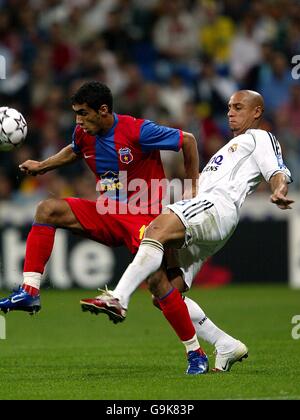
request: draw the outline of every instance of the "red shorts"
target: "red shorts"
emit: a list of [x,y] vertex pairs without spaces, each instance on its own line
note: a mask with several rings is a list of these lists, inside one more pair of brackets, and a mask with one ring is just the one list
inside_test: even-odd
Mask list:
[[149,225],[153,221],[156,216],[145,214],[140,214],[136,215],[130,214],[107,214],[101,215],[97,212],[96,205],[96,201],[69,197],[71,198],[65,198],[76,218],[86,232],[87,237],[110,247],[115,247],[124,245],[129,249],[131,253],[135,254],[137,251],[144,233],[145,227]]

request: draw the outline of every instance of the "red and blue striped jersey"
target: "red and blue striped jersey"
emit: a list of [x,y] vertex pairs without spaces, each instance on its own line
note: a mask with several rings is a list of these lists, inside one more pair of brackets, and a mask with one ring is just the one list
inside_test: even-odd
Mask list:
[[[160,150],[167,150],[178,151],[182,148],[183,134],[181,130],[158,125],[154,122],[125,115],[118,115],[114,113],[114,123],[110,130],[104,135],[88,135],[78,124],[75,128],[72,141],[72,147],[74,152],[82,155],[89,167],[95,175],[101,192],[106,194],[110,198],[126,203],[139,194],[140,199],[149,210],[152,202],[162,199],[161,194],[151,190],[151,180],[155,179],[159,181],[165,178],[164,171],[160,155]],[[138,192],[139,180],[145,181],[149,190],[142,196],[141,191]],[[127,179],[124,183],[124,175]]]

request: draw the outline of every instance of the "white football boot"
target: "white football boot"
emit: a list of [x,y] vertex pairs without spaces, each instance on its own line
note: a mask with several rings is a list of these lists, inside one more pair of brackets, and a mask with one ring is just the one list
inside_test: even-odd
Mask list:
[[212,370],[216,372],[221,371],[225,372],[230,370],[232,366],[235,362],[240,361],[240,362],[248,357],[248,349],[245,344],[241,343],[239,340],[236,349],[231,352],[227,353],[223,353],[223,354],[216,352],[215,366],[216,367]]

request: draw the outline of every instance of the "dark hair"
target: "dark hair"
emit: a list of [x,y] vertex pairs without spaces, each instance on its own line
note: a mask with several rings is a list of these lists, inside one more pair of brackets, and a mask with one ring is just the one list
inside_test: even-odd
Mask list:
[[113,105],[113,99],[112,94],[109,88],[105,84],[95,81],[85,83],[79,88],[75,94],[71,96],[71,104],[82,104],[86,103],[89,107],[96,111],[98,111],[101,105],[107,105],[109,113],[112,113]]

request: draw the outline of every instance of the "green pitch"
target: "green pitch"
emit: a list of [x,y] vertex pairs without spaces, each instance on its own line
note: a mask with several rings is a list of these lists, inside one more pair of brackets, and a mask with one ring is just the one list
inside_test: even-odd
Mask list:
[[[43,310],[33,318],[24,313],[11,313],[6,316],[6,340],[0,340],[0,400],[9,399],[98,399],[103,400],[142,399],[173,400],[188,399],[196,400],[207,399],[300,399],[300,339],[292,339],[292,317],[300,314],[300,293],[280,286],[232,286],[217,289],[194,289],[189,295],[199,302],[213,320],[226,330],[246,343],[249,348],[249,358],[244,362],[235,364],[230,373],[215,374],[211,373],[203,376],[189,377],[185,375],[186,363],[184,348],[159,311],[152,307],[148,293],[142,289],[133,297],[127,319],[123,324],[113,325],[105,315],[94,316],[80,311],[79,298],[93,296],[93,291],[42,291]],[[213,368],[214,360],[213,347],[204,345]]]

